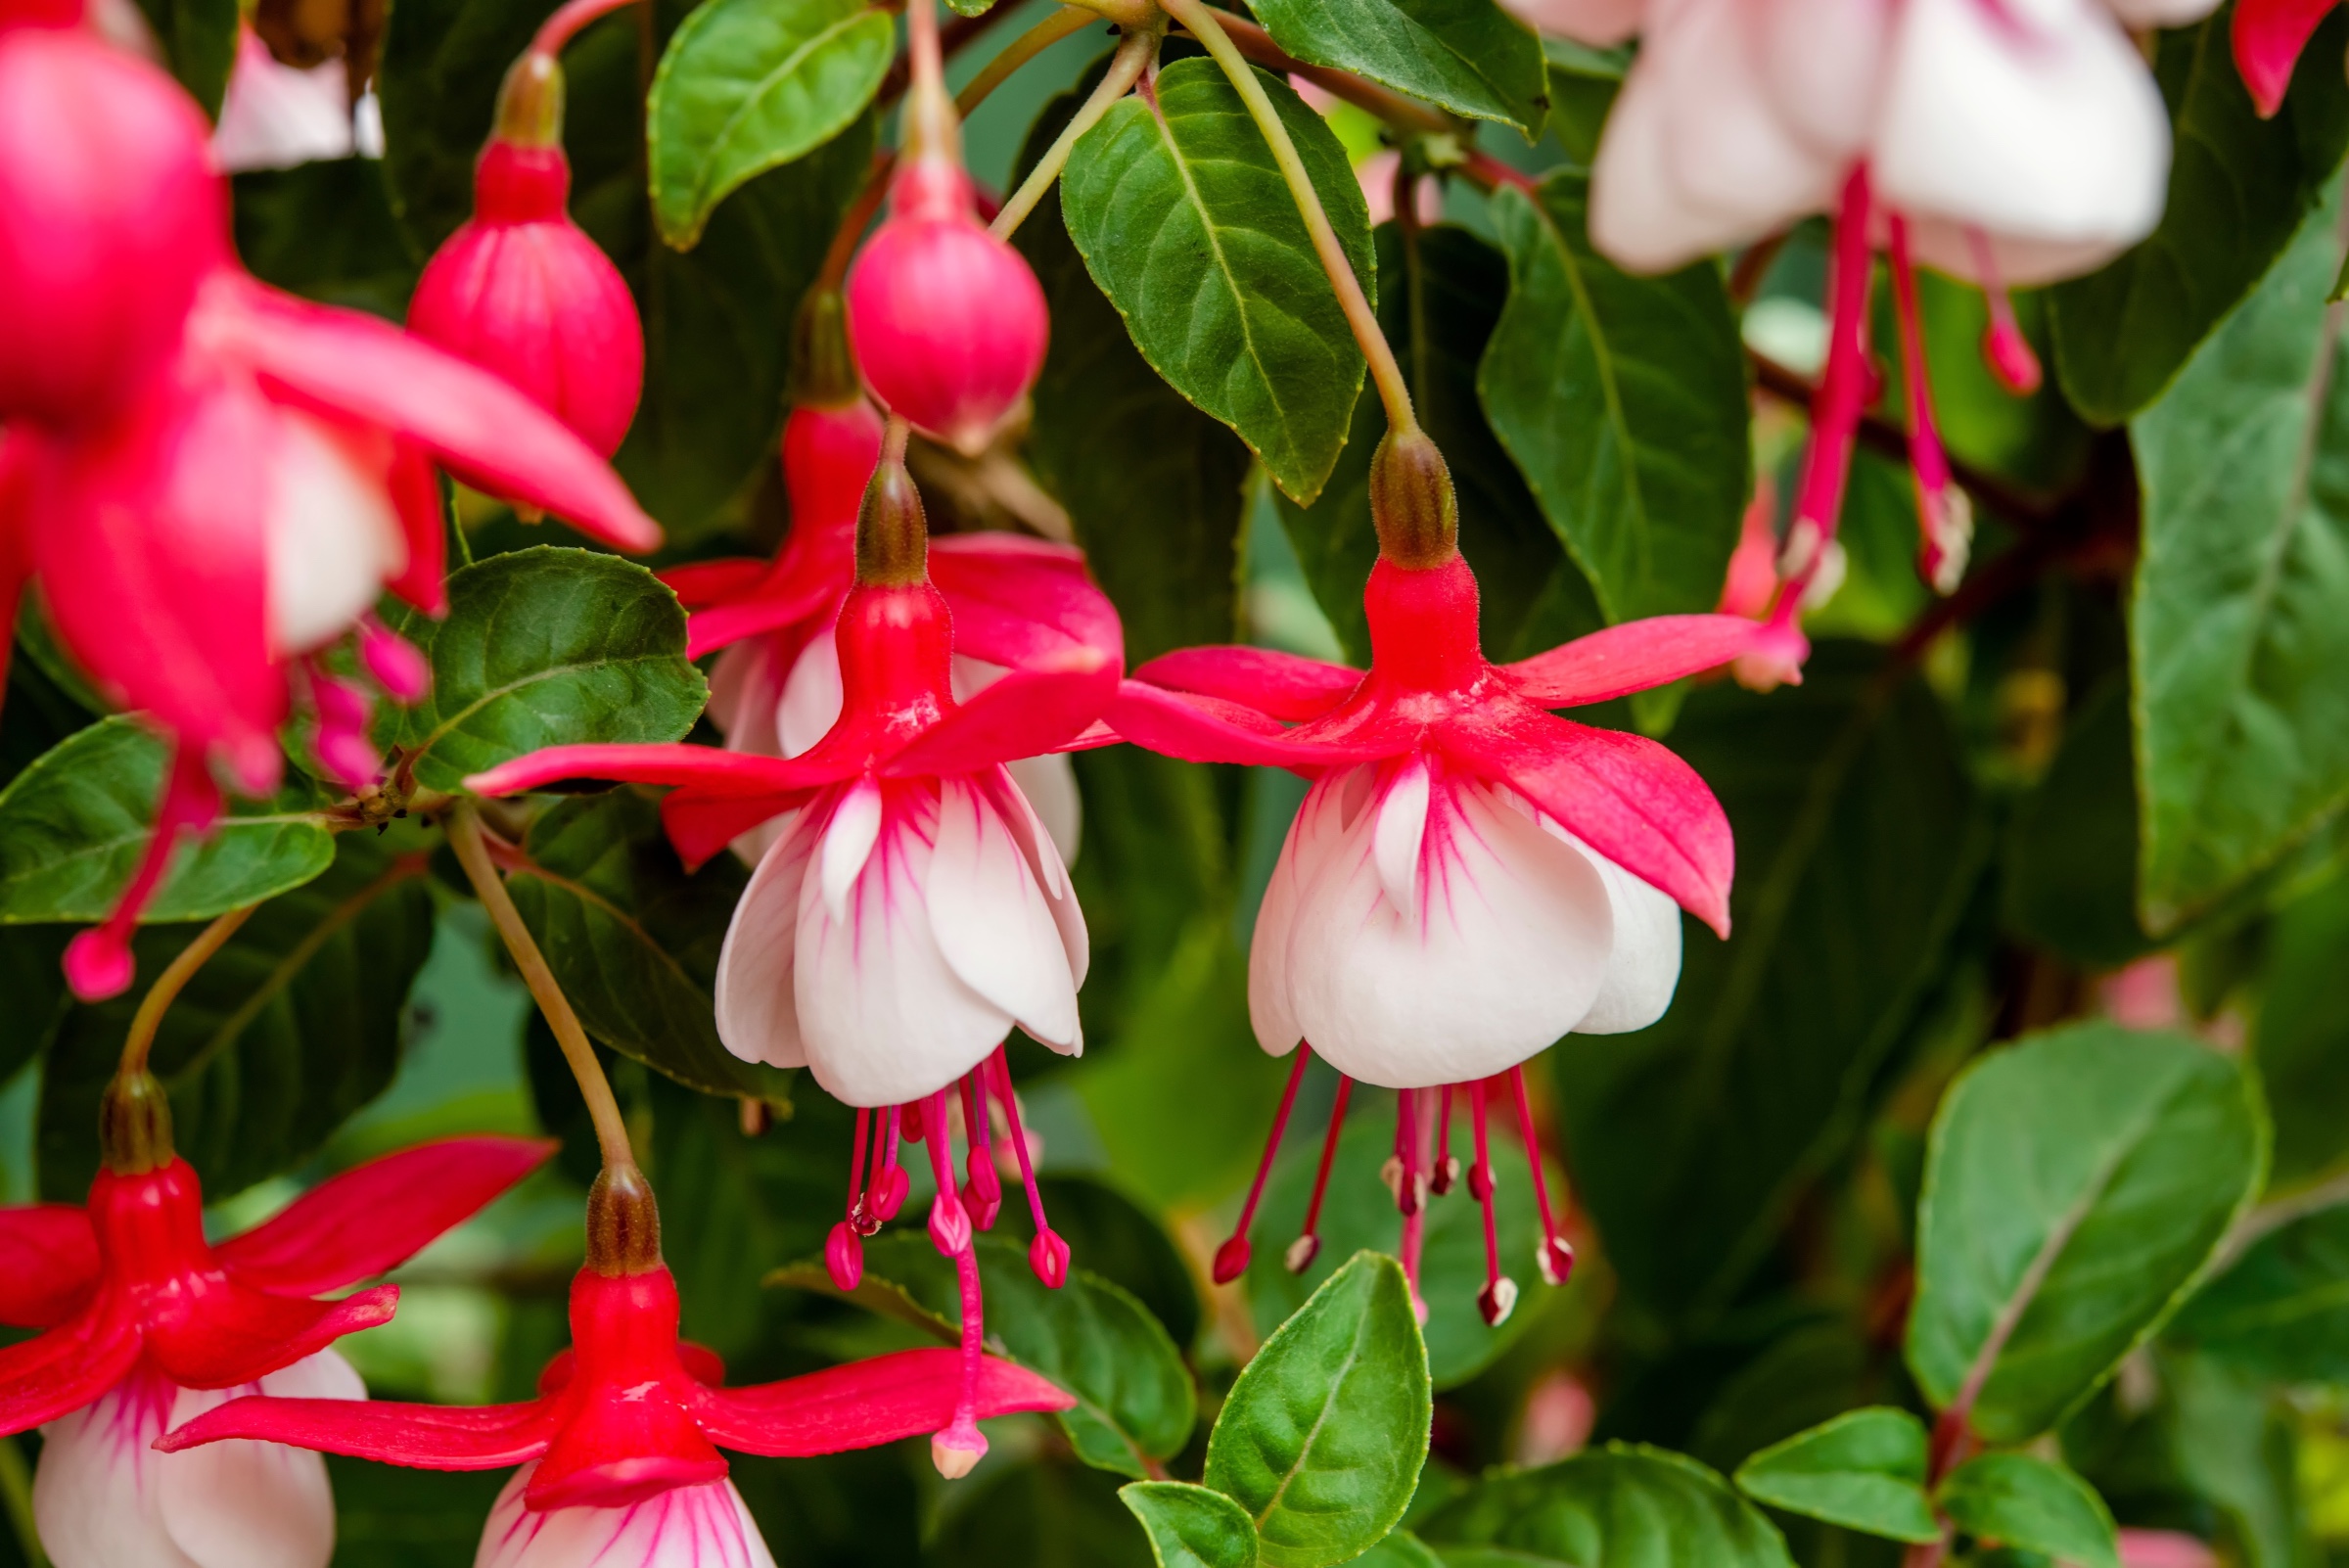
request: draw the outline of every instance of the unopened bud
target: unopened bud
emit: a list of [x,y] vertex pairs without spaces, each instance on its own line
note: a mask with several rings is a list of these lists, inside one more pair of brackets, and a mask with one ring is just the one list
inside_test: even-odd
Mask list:
[[1433,440],[1421,430],[1388,433],[1374,452],[1369,483],[1370,507],[1382,557],[1396,566],[1421,571],[1443,565],[1456,553],[1457,500],[1448,466]]
[[837,289],[814,289],[806,296],[795,320],[790,385],[792,402],[802,406],[833,407],[854,403],[862,397],[862,389],[847,336],[845,299]]
[[648,1272],[662,1266],[659,1211],[650,1183],[640,1170],[631,1164],[601,1169],[590,1190],[587,1209],[587,1264],[602,1275],[613,1276]]
[[495,140],[526,147],[554,147],[561,143],[565,104],[565,77],[558,59],[533,49],[526,51],[509,69],[499,89],[493,134]]

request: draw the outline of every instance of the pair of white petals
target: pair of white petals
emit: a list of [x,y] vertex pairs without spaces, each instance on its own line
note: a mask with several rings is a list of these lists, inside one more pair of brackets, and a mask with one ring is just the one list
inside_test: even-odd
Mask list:
[[316,1453],[264,1442],[232,1440],[166,1454],[150,1446],[167,1430],[240,1395],[258,1393],[291,1398],[364,1399],[366,1390],[356,1372],[333,1351],[323,1351],[249,1385],[223,1390],[181,1389],[145,1361],[99,1400],[47,1425],[32,1489],[32,1509],[43,1545],[56,1568],[325,1568],[333,1554],[336,1514],[325,1463]]
[[507,1482],[492,1508],[476,1560],[476,1568],[775,1568],[774,1559],[731,1481],[673,1488],[635,1503],[618,1507],[578,1506],[536,1512],[526,1508],[525,1495],[536,1462],[522,1466]]
[[1370,764],[1331,773],[1314,785],[1291,828],[1258,916],[1250,962],[1250,1012],[1262,1045],[1283,1055],[1302,1039],[1351,1078],[1389,1087],[1421,1087],[1484,1078],[1526,1060],[1568,1033],[1616,1033],[1644,1028],[1663,1015],[1677,986],[1681,954],[1681,913],[1669,896],[1623,870],[1503,787],[1440,774],[1418,758],[1394,770]]

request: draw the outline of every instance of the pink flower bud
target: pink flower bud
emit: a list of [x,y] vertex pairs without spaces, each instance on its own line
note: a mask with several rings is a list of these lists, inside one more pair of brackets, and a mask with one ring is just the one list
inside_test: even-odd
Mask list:
[[634,415],[643,381],[643,334],[634,302],[616,265],[567,214],[570,168],[561,147],[523,145],[496,138],[486,145],[476,168],[476,214],[447,239],[426,266],[411,302],[407,324],[415,334],[508,380],[556,415],[600,454],[617,450]]
[[0,420],[19,418],[58,424],[91,420],[113,410],[174,347],[199,282],[228,255],[224,183],[209,165],[207,119],[191,99],[158,68],[118,51],[79,28],[0,26]]
[[891,214],[861,251],[847,280],[848,328],[855,356],[876,397],[923,432],[975,454],[1025,395],[1041,367],[1050,327],[1042,290],[1022,256],[977,222],[968,176],[948,161],[921,158],[898,174]]

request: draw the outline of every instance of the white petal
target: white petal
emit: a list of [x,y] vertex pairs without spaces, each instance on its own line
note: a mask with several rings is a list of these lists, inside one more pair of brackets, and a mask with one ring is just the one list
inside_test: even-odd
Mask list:
[[1426,763],[1415,759],[1392,781],[1378,805],[1373,830],[1373,859],[1386,899],[1408,919],[1418,911],[1422,847],[1427,824],[1430,785]]
[[1051,754],[1017,760],[1005,764],[1019,789],[1040,820],[1063,866],[1075,863],[1081,845],[1082,816],[1082,804],[1072,758],[1065,754]]
[[1672,1002],[1682,962],[1682,925],[1680,907],[1670,896],[1622,868],[1552,820],[1543,816],[1540,823],[1546,830],[1584,854],[1598,871],[1608,893],[1613,921],[1613,944],[1605,977],[1594,1001],[1574,1032],[1585,1034],[1619,1034],[1644,1029],[1660,1020]]
[[1995,280],[2004,287],[2018,288],[2042,285],[2093,271],[2128,248],[2127,243],[2106,239],[2061,241],[2030,238],[1991,232],[1928,214],[1910,215],[1911,250],[1917,263],[1969,283],[1987,284],[1972,236],[1980,234],[1988,244]]
[[2038,243],[2125,247],[2149,232],[2163,208],[2170,149],[2167,115],[2148,68],[2110,14],[2090,0],[1910,0],[1895,37],[1885,115],[1870,168],[1884,202],[1918,217],[1933,216]]
[[620,1507],[575,1507],[536,1512],[526,1508],[523,1497],[535,1463],[521,1467],[502,1489],[486,1523],[474,1568],[774,1568],[774,1560],[731,1481],[672,1489],[641,1502]]
[[1595,47],[1606,48],[1626,41],[1638,29],[1642,8],[1641,0],[1502,0],[1503,7],[1524,23],[1544,33],[1565,36]]
[[[161,1457],[160,1501],[163,1521],[174,1543],[203,1568],[323,1568],[334,1553],[335,1505],[323,1458],[315,1453],[272,1443],[228,1440]],[[247,1386],[226,1390],[181,1390],[171,1415],[175,1426],[241,1394],[258,1393],[287,1398],[365,1399],[364,1385],[356,1372],[336,1353],[328,1349]]]
[[345,158],[354,153],[354,132],[345,69],[340,59],[306,69],[279,64],[255,35],[242,31],[237,56],[227,86],[211,144],[219,166],[226,172],[286,168],[305,161]]
[[168,1428],[178,1389],[143,1360],[127,1378],[92,1404],[47,1424],[32,1487],[32,1509],[43,1545],[56,1568],[201,1568],[173,1542],[163,1523],[160,1503],[160,1474],[162,1458],[150,1445]]
[[764,853],[738,902],[722,945],[714,983],[715,1026],[722,1043],[738,1058],[787,1068],[806,1065],[798,1019],[794,973],[801,899],[819,813],[811,807],[795,813],[795,822]]
[[1050,907],[1012,829],[990,801],[963,779],[943,779],[934,853],[926,885],[926,900],[935,937],[948,966],[972,989],[1010,1015],[1038,1041],[1068,1050],[1079,1044],[1076,983]]
[[1673,184],[1696,208],[1728,225],[1720,244],[1754,237],[1833,203],[1847,169],[1852,148],[1811,145],[1780,115],[1767,88],[1748,0],[1686,0],[1669,35],[1655,40],[1660,69],[1669,73],[1672,113],[1665,126],[1666,159]]
[[1761,78],[1773,111],[1790,131],[1819,155],[1845,164],[1865,151],[1879,117],[1894,9],[1879,0],[1763,0],[1748,13],[1755,29]]
[[[1020,761],[1005,765],[1006,779],[994,795],[1049,902],[1075,985],[1081,989],[1089,970],[1089,934],[1057,840],[1026,793]],[[1028,761],[1069,761],[1063,756],[1055,759],[1033,759]],[[1069,777],[1073,804],[1074,776]]]
[[867,862],[880,832],[883,811],[880,786],[870,778],[860,779],[838,804],[822,831],[818,853],[821,893],[826,907],[835,921],[846,920],[849,895]]
[[1591,862],[1479,787],[1438,777],[1430,796],[1421,909],[1408,919],[1387,899],[1373,859],[1370,824],[1359,818],[1327,853],[1327,861],[1302,888],[1292,919],[1284,978],[1291,1011],[1314,1049],[1351,1077],[1390,1087],[1426,1086],[1488,1076],[1527,1059],[1572,1029],[1588,1013],[1606,976],[1613,923],[1605,885]]
[[405,538],[387,487],[389,456],[370,453],[360,441],[306,414],[280,406],[270,465],[266,541],[268,623],[280,654],[305,653],[336,639],[376,601],[384,581],[397,575],[406,564]]
[[811,749],[837,721],[844,706],[844,691],[834,632],[825,628],[809,638],[793,664],[781,694],[775,720],[780,756],[797,757]]
[[937,800],[916,786],[895,785],[886,793],[882,829],[840,916],[835,916],[812,876],[803,881],[793,980],[801,1036],[808,1066],[823,1088],[848,1104],[868,1106],[905,1103],[941,1089],[970,1070],[1004,1038],[1014,1019],[966,983],[945,960],[934,931],[926,898],[937,821]]
[[1251,1020],[1261,1046],[1274,1056],[1286,1055],[1304,1037],[1289,992],[1289,952],[1294,938],[1297,912],[1306,889],[1315,880],[1344,837],[1345,797],[1353,781],[1372,775],[1376,768],[1366,765],[1325,776],[1311,789],[1292,821],[1262,899],[1253,931],[1248,974]]
[[2105,0],[2124,26],[2136,30],[2182,26],[2197,22],[2217,9],[2218,0]]

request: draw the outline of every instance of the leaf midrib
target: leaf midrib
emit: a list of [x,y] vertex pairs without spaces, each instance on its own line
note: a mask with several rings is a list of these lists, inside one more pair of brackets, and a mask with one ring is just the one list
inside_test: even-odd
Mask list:
[[544,667],[524,677],[484,691],[462,708],[448,715],[426,735],[408,761],[411,766],[429,755],[437,743],[492,703],[521,691],[562,676],[600,669],[661,663],[681,655],[660,652],[650,652]]

